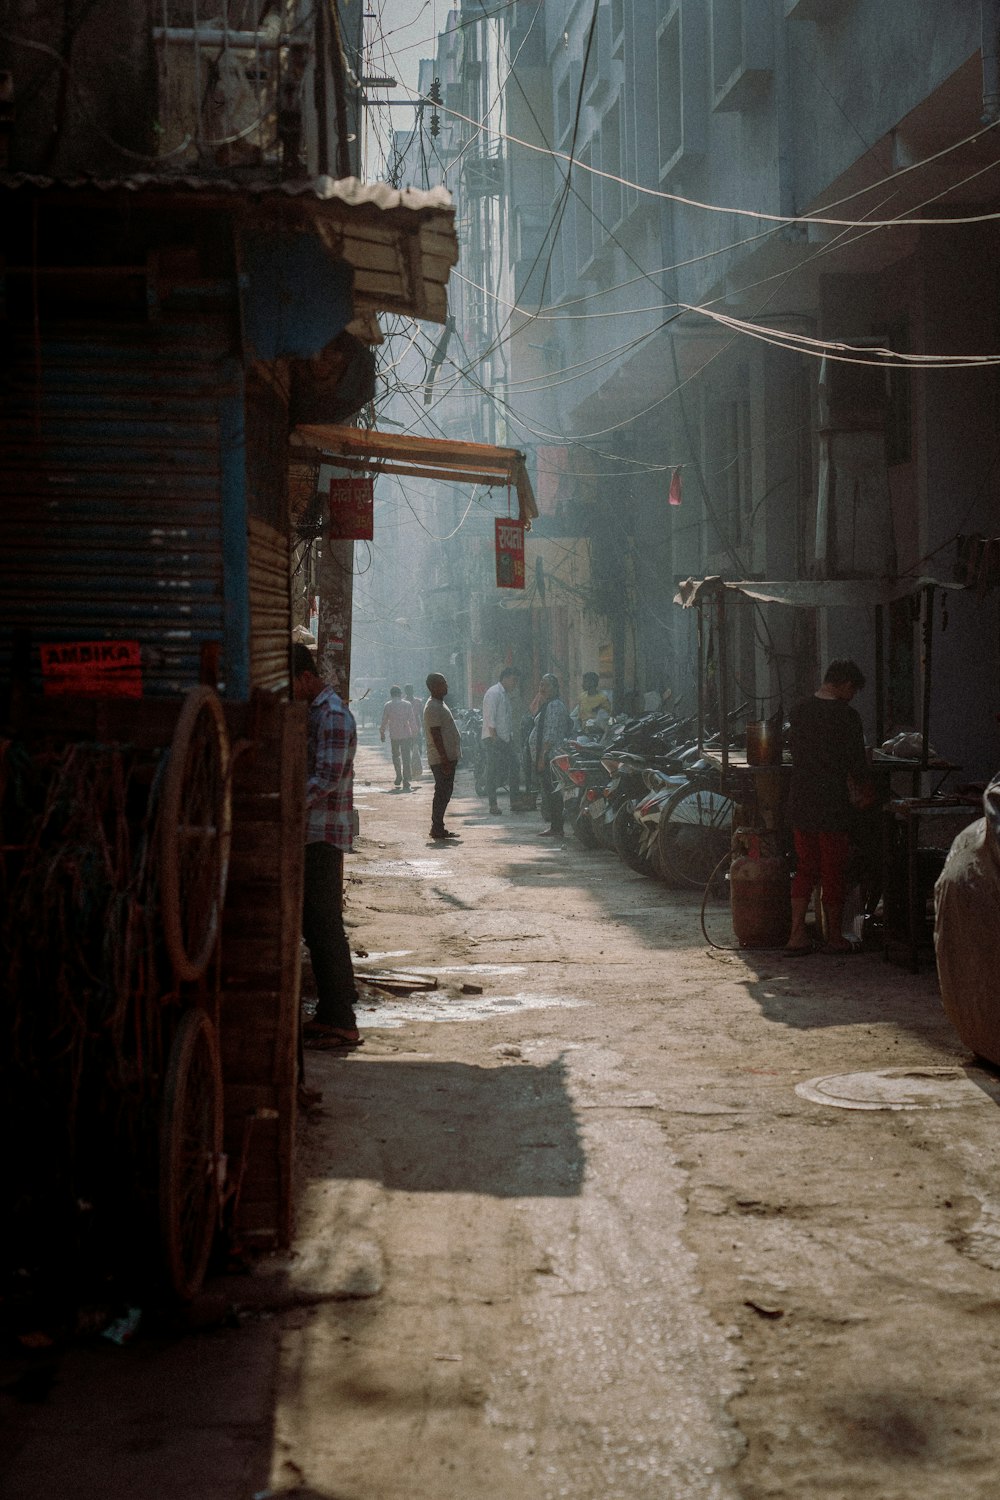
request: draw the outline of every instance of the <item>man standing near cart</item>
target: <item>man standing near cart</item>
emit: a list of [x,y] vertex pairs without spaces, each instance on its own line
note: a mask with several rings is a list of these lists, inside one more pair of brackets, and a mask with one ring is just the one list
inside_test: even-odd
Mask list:
[[307,814],[303,902],[303,935],[308,946],[317,987],[318,1003],[314,1018],[302,1027],[305,1045],[326,1050],[353,1048],[361,1044],[354,1008],[357,997],[351,954],[343,922],[343,853],[351,851],[353,836],[353,766],[357,741],[355,719],[334,689],[326,685],[319,675],[313,655],[305,645],[293,645],[293,688],[295,700],[309,703],[306,800]]

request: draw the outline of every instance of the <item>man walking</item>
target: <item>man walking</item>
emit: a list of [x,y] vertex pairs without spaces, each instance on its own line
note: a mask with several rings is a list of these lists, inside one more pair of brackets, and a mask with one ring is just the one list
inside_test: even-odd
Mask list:
[[354,1009],[357,997],[352,961],[342,916],[344,852],[351,850],[353,833],[353,765],[357,738],[354,717],[332,687],[328,687],[318,675],[315,659],[307,647],[298,642],[293,648],[293,690],[295,699],[309,703],[306,795],[307,817],[303,904],[303,935],[308,946],[319,997],[315,1017],[302,1028],[306,1045],[325,1048],[348,1048],[361,1044]]
[[501,814],[497,799],[497,786],[506,782],[511,800],[517,793],[517,764],[512,752],[513,728],[513,712],[512,695],[517,685],[519,673],[509,665],[501,670],[498,681],[485,692],[482,705],[482,739],[486,760],[486,789],[489,801],[489,813],[496,815]]
[[404,684],[403,693],[404,700],[410,705],[416,727],[416,736],[412,739],[410,748],[411,766],[411,777],[415,779],[422,775],[421,753],[423,701],[414,696],[413,684]]
[[410,704],[403,698],[402,689],[396,684],[390,687],[390,699],[385,703],[380,728],[380,740],[384,744],[387,728],[389,733],[395,776],[395,787],[402,785],[404,791],[410,791],[411,763],[411,743],[417,732],[417,727]]
[[448,691],[448,683],[442,674],[432,673],[425,679],[429,695],[423,710],[424,736],[428,763],[435,781],[430,836],[434,840],[456,839],[459,835],[444,826],[444,815],[454,790],[454,779],[461,750],[461,740],[458,728],[450,711],[443,701]]

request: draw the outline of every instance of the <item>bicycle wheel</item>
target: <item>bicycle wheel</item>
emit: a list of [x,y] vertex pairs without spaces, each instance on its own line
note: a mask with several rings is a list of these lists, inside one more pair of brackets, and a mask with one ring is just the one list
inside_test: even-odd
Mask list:
[[176,1298],[187,1301],[196,1295],[204,1279],[217,1223],[219,1204],[218,1175],[223,1129],[222,1079],[214,1026],[205,1012],[194,1007],[181,1015],[169,1054],[161,1104],[159,1150],[160,1233],[167,1281]]
[[680,788],[663,808],[658,833],[658,849],[662,868],[667,878],[687,886],[703,889],[730,848],[733,805],[714,783],[702,781]]
[[221,702],[210,688],[200,685],[187,694],[171,742],[162,791],[159,818],[159,874],[161,921],[168,955],[178,980],[195,981],[205,972],[214,950],[226,890],[231,829],[231,800],[229,778],[229,742]]

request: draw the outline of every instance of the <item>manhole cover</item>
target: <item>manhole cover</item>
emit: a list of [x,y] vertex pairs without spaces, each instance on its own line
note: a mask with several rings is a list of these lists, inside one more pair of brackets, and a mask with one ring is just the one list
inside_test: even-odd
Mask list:
[[813,1102],[846,1109],[867,1110],[904,1110],[958,1108],[972,1104],[999,1101],[1000,1091],[997,1082],[984,1074],[973,1077],[963,1069],[945,1067],[887,1068],[874,1071],[816,1077],[796,1085],[795,1093]]

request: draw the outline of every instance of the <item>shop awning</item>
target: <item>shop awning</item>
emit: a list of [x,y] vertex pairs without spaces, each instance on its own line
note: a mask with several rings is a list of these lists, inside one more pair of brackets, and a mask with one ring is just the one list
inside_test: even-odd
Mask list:
[[688,608],[703,602],[723,588],[743,594],[759,601],[803,608],[866,608],[909,596],[932,586],[936,589],[962,589],[964,584],[924,576],[898,579],[815,579],[767,581],[746,580],[729,582],[716,575],[701,579],[689,578],[679,584],[673,603]]
[[512,487],[517,491],[519,519],[527,525],[539,514],[522,451],[491,445],[404,435],[342,425],[301,425],[297,426],[291,438],[291,459],[311,453],[325,461],[347,469],[380,471],[422,478],[434,478],[453,482]]

